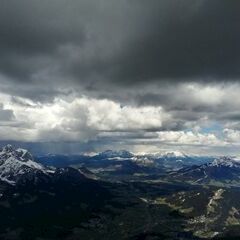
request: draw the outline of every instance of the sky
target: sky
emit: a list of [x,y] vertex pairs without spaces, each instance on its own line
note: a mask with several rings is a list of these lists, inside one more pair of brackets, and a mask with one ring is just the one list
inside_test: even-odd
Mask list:
[[173,150],[180,150],[187,153],[207,155],[212,154],[239,154],[240,140],[240,30],[239,0],[150,0],[10,0],[0,0],[0,141],[26,145],[44,152],[68,153],[95,152],[111,149],[126,149],[133,152],[155,152]]

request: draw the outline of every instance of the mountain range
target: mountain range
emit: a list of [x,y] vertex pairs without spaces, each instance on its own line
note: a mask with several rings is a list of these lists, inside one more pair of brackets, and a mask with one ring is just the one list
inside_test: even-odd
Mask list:
[[124,151],[113,151],[109,150],[92,156],[84,156],[50,155],[35,157],[28,151],[7,145],[0,150],[0,239],[29,240],[57,240],[114,239],[118,240],[161,239],[180,239],[184,240],[197,239],[239,239],[240,213],[239,195],[240,173],[240,160],[230,157],[210,157],[191,156],[177,152],[172,152],[164,154],[153,154],[137,155]]
[[232,184],[234,185],[239,184],[240,180],[240,161],[237,159],[229,157],[221,157],[219,158],[212,161],[212,162],[200,165],[195,165],[188,167],[183,168],[176,172],[172,172],[171,176],[175,179],[183,181],[192,181],[196,183],[210,183],[214,181],[217,181],[226,184]]

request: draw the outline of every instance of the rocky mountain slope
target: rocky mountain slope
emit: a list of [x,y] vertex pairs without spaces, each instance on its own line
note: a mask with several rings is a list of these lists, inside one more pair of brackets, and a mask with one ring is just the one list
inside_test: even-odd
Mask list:
[[65,178],[69,181],[75,179],[75,180],[79,179],[80,180],[88,178],[85,173],[79,169],[75,169],[70,167],[62,168],[48,167],[36,162],[33,157],[31,153],[24,149],[14,149],[11,145],[7,145],[1,149],[0,154],[0,181],[4,182],[11,185],[22,184],[29,182],[32,184],[43,182],[56,181],[56,179],[60,179]]
[[182,181],[190,181],[194,183],[208,183],[216,181],[223,183],[230,184],[238,184],[240,181],[240,161],[234,158],[228,157],[220,157],[209,163],[204,164],[200,165],[196,165],[188,167],[183,168],[176,172],[172,172],[171,174],[171,178]]

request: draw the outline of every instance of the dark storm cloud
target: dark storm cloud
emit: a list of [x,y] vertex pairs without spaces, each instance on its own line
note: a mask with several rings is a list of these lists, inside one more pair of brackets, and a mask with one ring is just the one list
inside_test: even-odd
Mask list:
[[[232,105],[232,99],[223,99],[221,103],[203,101],[201,96],[196,96],[183,86],[185,82],[217,86],[222,82],[238,80],[240,76],[240,33],[239,29],[240,19],[239,11],[240,7],[240,1],[236,0],[190,0],[153,0],[149,1],[141,0],[90,0],[0,0],[0,81],[2,93],[10,93],[14,104],[31,107],[36,102],[48,103],[53,102],[55,96],[64,97],[71,95],[78,96],[84,95],[95,98],[111,99],[124,105],[143,106],[162,106],[165,111],[171,115],[171,119],[165,120],[160,128],[150,131],[176,130],[182,130],[202,118],[206,117],[224,122],[228,120],[237,122],[239,115],[230,113],[238,110],[238,105]],[[26,102],[18,96],[32,99],[33,103]]]
[[[28,81],[32,75],[44,66],[44,61],[40,61],[44,54],[49,56],[47,57],[52,57],[59,45],[66,43],[74,43],[81,44],[84,40],[84,31],[82,25],[74,17],[77,13],[81,14],[80,10],[71,5],[71,1],[67,1],[70,5],[68,6],[65,1],[45,1],[31,1],[27,0],[19,1],[11,1],[1,0],[0,17],[0,48],[1,56],[0,65],[1,73],[15,78],[15,80]],[[48,59],[42,59],[47,63],[48,63]]]
[[22,0],[21,2],[15,0],[11,1],[1,0],[0,19],[1,39],[0,37],[1,50],[3,53],[8,51],[14,54],[20,53],[26,56],[29,55],[29,56],[38,54],[51,53],[61,44],[68,42],[76,42],[80,45],[84,39],[83,26],[80,20],[81,18],[82,11],[77,1],[66,1],[62,0],[58,1],[54,0],[48,1],[45,0],[39,1]]
[[[160,80],[158,79],[176,80],[180,81],[184,79],[205,80],[214,79],[239,78],[239,59],[240,48],[239,46],[240,34],[239,30],[240,16],[238,12],[240,5],[240,1],[168,1],[163,8],[162,1],[157,6],[158,14],[151,18],[147,26],[143,24],[142,34],[131,41],[120,56],[118,56],[116,63],[118,66],[117,71],[121,79],[127,79],[129,82],[133,80],[139,81],[149,79]],[[167,11],[167,15],[163,13],[163,10]]]
[[[110,83],[114,86],[135,84],[139,82],[154,81],[184,81],[188,79],[222,79],[239,77],[240,35],[239,29],[240,17],[239,12],[240,2],[236,0],[229,1],[179,0],[128,1],[92,0],[73,0],[33,1],[27,0],[19,1],[15,0],[11,1],[2,0],[0,11],[0,51],[1,55],[0,66],[1,73],[17,80],[25,81],[34,80],[33,75],[52,67],[55,75],[49,77],[56,85],[60,83],[59,74],[75,83],[91,89],[96,84],[98,88],[104,87]],[[73,47],[71,51],[60,51],[63,46]],[[42,76],[37,78],[39,82]]]
[[[78,79],[86,76],[86,71],[97,75],[101,85],[102,78],[119,85],[134,85],[139,82],[146,83],[146,81],[166,81],[179,82],[188,80],[201,81],[216,81],[216,79],[235,79],[239,77],[239,60],[240,46],[239,48],[240,33],[238,30],[240,19],[238,12],[240,5],[239,1],[184,1],[186,0],[174,1],[153,1],[149,2],[137,1],[132,1],[126,5],[130,10],[131,15],[123,13],[121,18],[116,20],[127,24],[124,29],[118,28],[110,28],[107,36],[106,41],[112,51],[106,56],[97,55],[88,62],[74,62],[70,67],[69,71]],[[111,43],[116,41],[115,35],[118,30],[123,36],[124,41],[116,48],[111,49]],[[113,26],[118,22],[112,22]],[[106,44],[105,48],[107,51],[108,47]]]

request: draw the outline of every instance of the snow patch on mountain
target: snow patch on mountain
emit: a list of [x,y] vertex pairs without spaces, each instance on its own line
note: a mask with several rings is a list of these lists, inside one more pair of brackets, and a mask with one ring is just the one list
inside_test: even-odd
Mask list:
[[27,174],[33,172],[41,172],[45,174],[49,171],[45,167],[38,163],[34,161],[33,156],[27,150],[23,149],[14,149],[11,145],[7,145],[0,150],[0,179],[10,184],[15,184],[16,180],[14,180],[18,178],[22,175]]
[[221,157],[216,159],[211,163],[208,165],[218,167],[224,166],[227,167],[235,167],[240,168],[240,161],[236,158],[229,157],[225,156],[226,157]]
[[98,154],[101,155],[99,156],[110,159],[113,158],[111,159],[116,158],[132,158],[134,155],[132,153],[125,150],[115,151],[111,150],[107,150]]
[[179,151],[172,151],[170,152],[166,152],[162,154],[163,157],[170,158],[185,158],[188,156],[184,153]]

